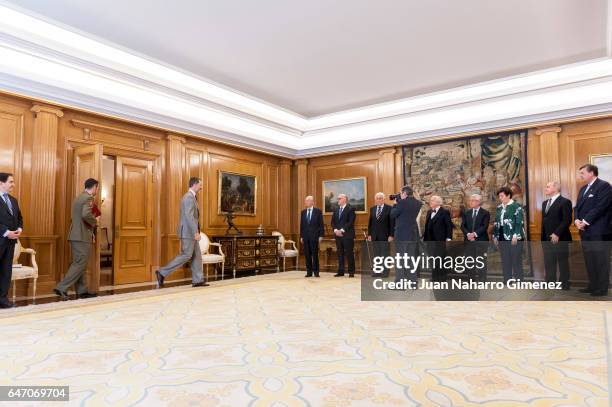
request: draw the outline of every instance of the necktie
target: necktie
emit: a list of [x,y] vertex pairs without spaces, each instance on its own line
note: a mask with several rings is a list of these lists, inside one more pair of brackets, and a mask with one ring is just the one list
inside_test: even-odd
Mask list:
[[549,213],[548,212],[552,204],[552,199],[549,199],[546,206],[545,211],[545,213]]
[[478,212],[477,209],[473,209],[472,218],[472,231],[474,231],[475,226],[475,222],[477,215]]
[[585,197],[587,193],[590,188],[590,186],[592,185],[588,184],[583,194],[583,197]]
[[311,210],[313,209],[309,208],[307,214],[307,222],[310,223],[311,221]]
[[343,209],[341,206],[339,209],[339,217],[341,217],[343,210]]
[[377,208],[376,216],[377,220],[379,220],[381,216],[382,212],[382,208],[383,207],[379,206]]
[[13,210],[12,205],[8,196],[8,194],[3,194],[3,198],[8,208],[10,214],[13,215]]

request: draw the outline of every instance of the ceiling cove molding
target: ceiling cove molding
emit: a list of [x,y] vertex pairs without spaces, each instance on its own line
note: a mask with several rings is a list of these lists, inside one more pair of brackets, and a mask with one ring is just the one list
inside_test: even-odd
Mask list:
[[88,37],[0,5],[0,90],[157,127],[290,158],[332,153],[383,145],[395,145],[427,138],[477,131],[493,131],[510,126],[529,125],[542,120],[561,120],[612,113],[612,59],[606,58],[395,101],[311,118],[306,118],[288,111]]

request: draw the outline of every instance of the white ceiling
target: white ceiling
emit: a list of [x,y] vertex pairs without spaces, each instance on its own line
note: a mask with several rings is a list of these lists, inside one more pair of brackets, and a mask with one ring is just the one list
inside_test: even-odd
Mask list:
[[11,0],[13,4],[141,54],[308,117],[499,78],[605,56],[610,45],[606,27],[608,15],[606,0],[461,0],[310,0],[306,1],[272,0],[179,0],[110,0],[100,1],[78,0]]

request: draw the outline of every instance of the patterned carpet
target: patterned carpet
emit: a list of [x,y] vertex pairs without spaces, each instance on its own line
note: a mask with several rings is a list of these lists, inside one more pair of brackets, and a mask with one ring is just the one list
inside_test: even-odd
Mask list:
[[356,406],[610,406],[610,331],[612,320],[609,302],[360,302],[360,279],[334,279],[329,273],[318,279],[303,279],[303,272],[289,272],[214,283],[208,288],[181,287],[72,302],[27,307],[0,312],[0,385],[70,385],[70,402],[44,405],[127,406]]

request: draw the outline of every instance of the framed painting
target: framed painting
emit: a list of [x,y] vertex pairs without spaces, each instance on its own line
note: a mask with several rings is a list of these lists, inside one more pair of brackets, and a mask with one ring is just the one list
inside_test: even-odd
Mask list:
[[218,205],[218,214],[223,215],[232,210],[235,216],[255,216],[256,212],[257,181],[256,176],[235,173],[219,170]]
[[367,213],[366,199],[367,195],[367,181],[366,177],[358,177],[352,178],[330,180],[324,180],[322,183],[322,190],[324,206],[324,214],[332,214],[338,207],[338,194],[346,194],[348,198],[348,204],[355,208],[356,213]]
[[598,154],[590,155],[589,159],[590,163],[598,167],[598,173],[599,173],[598,177],[608,182],[612,181],[612,153],[608,153],[604,154]]

